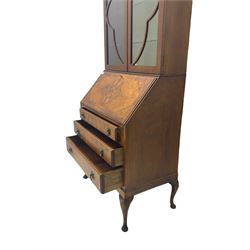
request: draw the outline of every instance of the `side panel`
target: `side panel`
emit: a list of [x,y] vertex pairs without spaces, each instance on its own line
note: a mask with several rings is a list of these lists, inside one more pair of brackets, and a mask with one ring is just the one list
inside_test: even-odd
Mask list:
[[170,76],[181,75],[186,73],[187,60],[189,41],[190,26],[192,7],[192,0],[188,0],[170,1],[166,0],[168,1],[164,1],[165,5],[164,10],[163,39],[164,41],[162,45],[162,65],[161,74]]
[[178,164],[179,144],[183,101],[185,81],[185,77],[161,77],[156,83],[128,123],[125,129],[126,140],[124,148],[125,154],[125,193],[130,195],[135,194],[165,183],[172,179],[177,178],[178,170]]

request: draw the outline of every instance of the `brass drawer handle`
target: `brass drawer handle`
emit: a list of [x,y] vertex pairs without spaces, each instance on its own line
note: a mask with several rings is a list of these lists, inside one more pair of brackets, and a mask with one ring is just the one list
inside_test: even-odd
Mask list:
[[89,176],[89,177],[92,181],[95,177],[93,172],[91,171],[90,175]]
[[77,128],[76,133],[79,137],[80,133],[79,128],[78,130]]
[[71,155],[73,152],[72,148],[70,147],[69,146],[68,151]]
[[99,156],[102,157],[104,156],[104,151],[102,149],[99,153]]
[[111,129],[109,127],[106,131],[107,135],[110,136],[111,134]]
[[82,112],[81,117],[83,119],[85,119],[85,116]]

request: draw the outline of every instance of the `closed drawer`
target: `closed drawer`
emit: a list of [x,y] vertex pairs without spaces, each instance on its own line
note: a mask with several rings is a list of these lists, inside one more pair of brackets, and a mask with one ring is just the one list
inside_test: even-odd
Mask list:
[[75,121],[74,124],[74,129],[77,135],[93,150],[112,167],[117,167],[122,165],[123,163],[123,150],[121,146],[116,142],[115,142],[108,137],[98,131],[87,123],[83,121]]
[[101,193],[105,193],[114,190],[123,186],[123,167],[117,168],[112,168],[100,157],[91,149],[77,136],[66,137],[67,147],[68,151],[75,160],[78,163],[85,173],[91,180],[99,190]]
[[81,118],[86,122],[88,123],[104,134],[110,138],[115,141],[119,141],[119,137],[118,132],[119,131],[118,127],[111,123],[101,118],[86,110],[82,108],[81,107],[80,112]]

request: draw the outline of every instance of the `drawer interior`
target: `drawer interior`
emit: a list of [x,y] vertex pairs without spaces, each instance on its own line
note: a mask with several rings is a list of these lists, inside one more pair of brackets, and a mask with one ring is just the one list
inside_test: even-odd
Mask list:
[[117,167],[123,165],[123,148],[116,142],[112,140],[87,123],[82,120],[78,121],[74,121],[74,128],[77,135],[93,150],[112,167]]
[[[108,146],[111,148],[115,149],[117,148],[121,148],[120,144],[114,141],[99,131],[89,124],[85,122],[82,120],[77,120],[79,121],[75,121],[75,125],[77,123],[81,125],[81,126],[85,128],[94,135],[98,138]],[[76,130],[75,132],[77,132]]]

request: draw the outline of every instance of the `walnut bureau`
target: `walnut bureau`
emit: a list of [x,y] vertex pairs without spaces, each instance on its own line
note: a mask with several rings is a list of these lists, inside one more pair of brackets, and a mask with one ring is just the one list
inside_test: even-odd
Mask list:
[[75,135],[66,139],[68,151],[83,170],[85,179],[89,178],[102,194],[116,189],[119,193],[120,204],[123,214],[123,222],[122,231],[127,232],[127,216],[129,207],[135,195],[168,182],[172,187],[170,202],[171,209],[176,207],[173,200],[179,185],[178,178],[178,160],[181,122],[186,74],[192,2],[191,0],[123,0],[104,0],[105,60],[105,71],[98,78],[90,90],[81,101],[80,114],[81,119],[74,122]]

